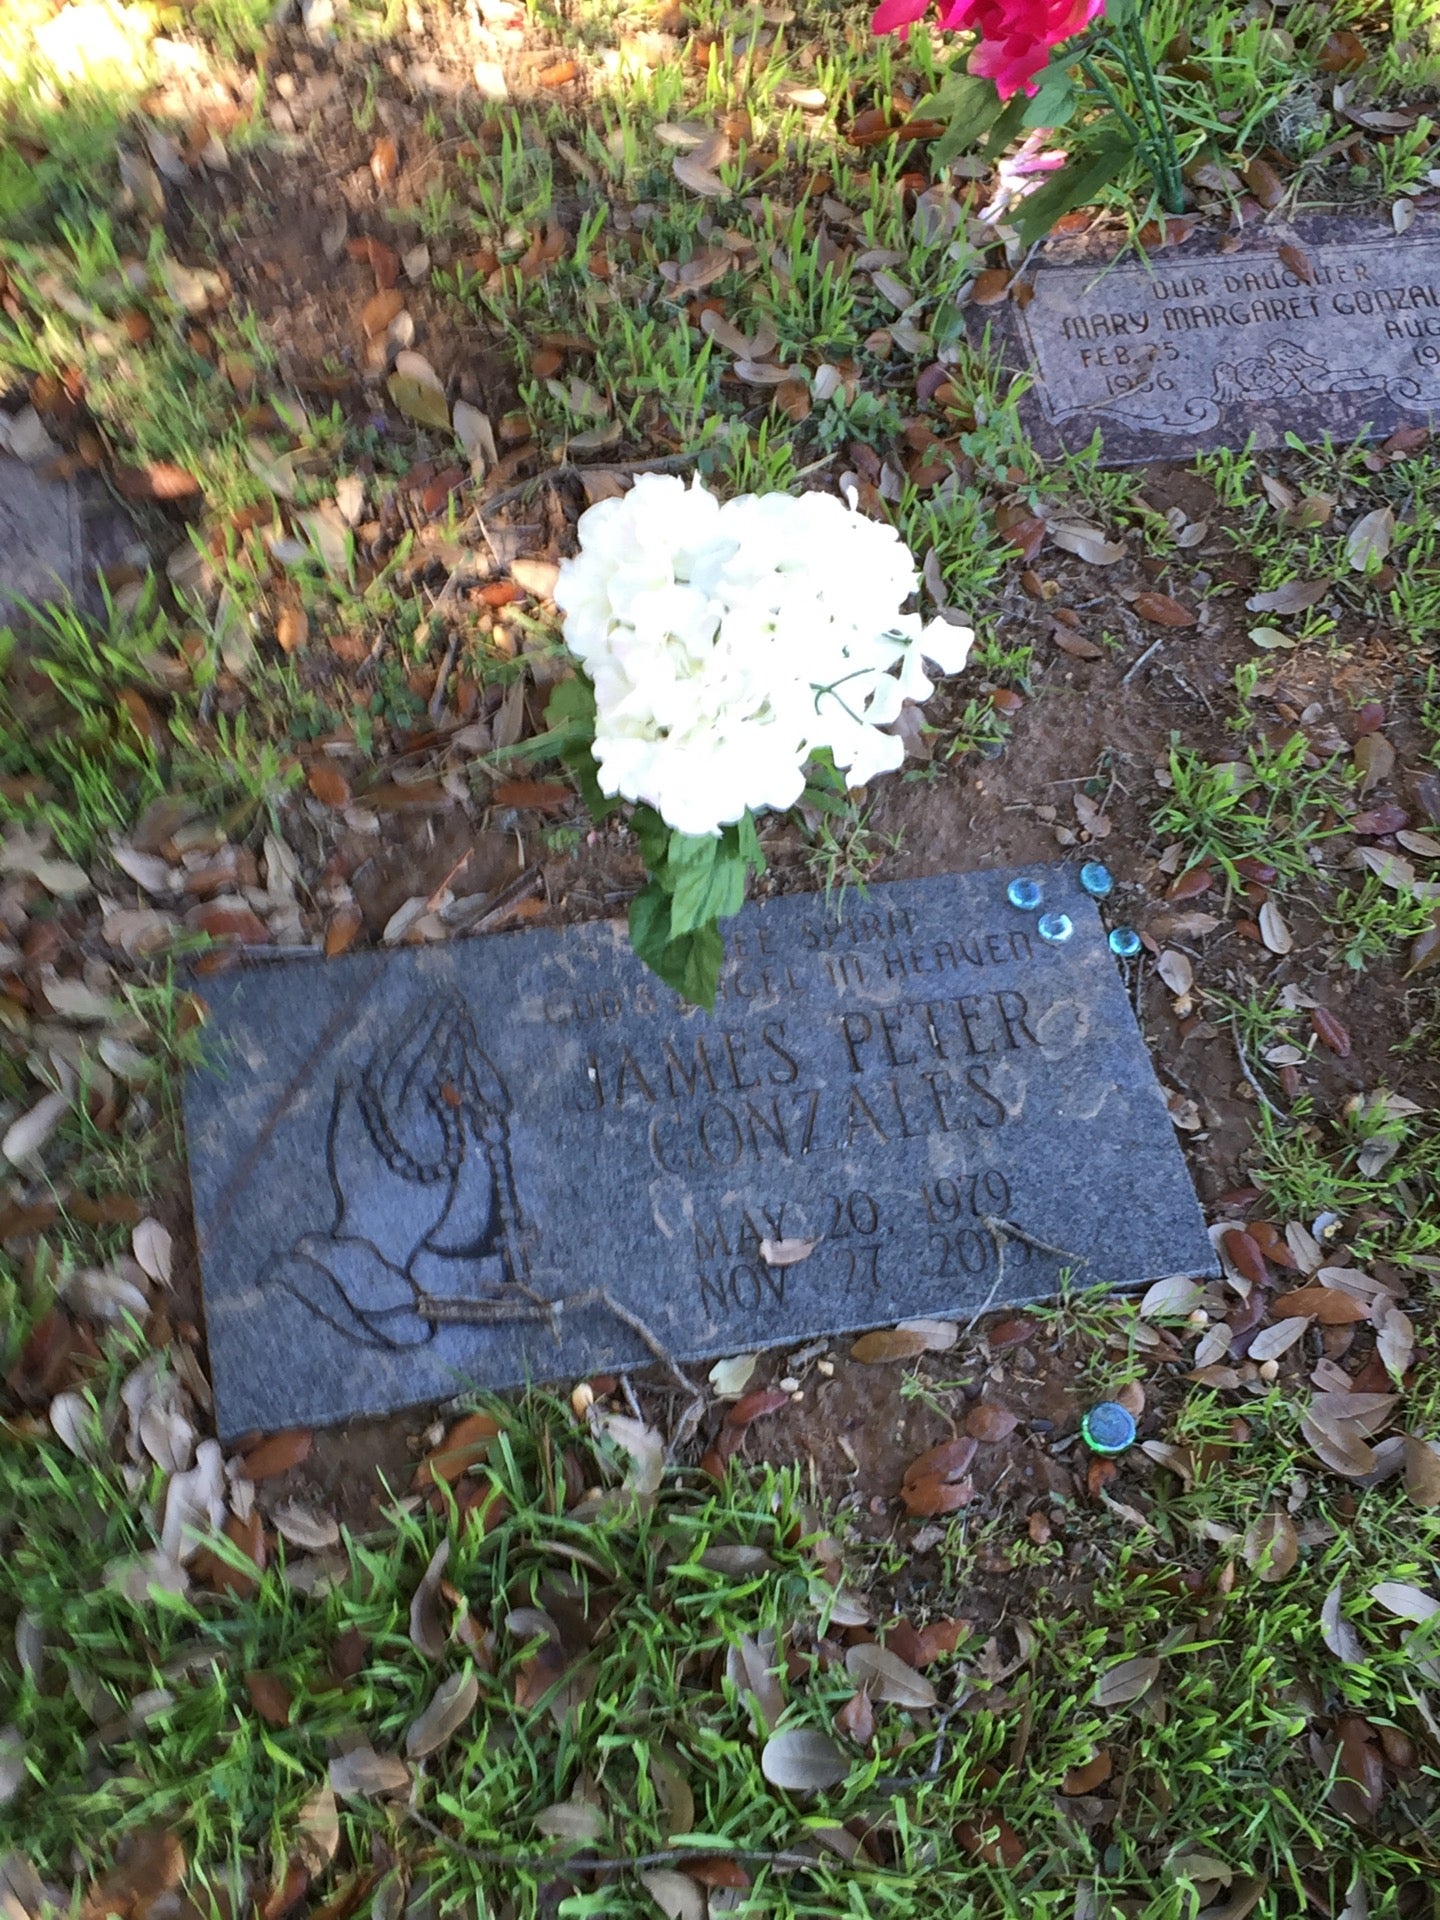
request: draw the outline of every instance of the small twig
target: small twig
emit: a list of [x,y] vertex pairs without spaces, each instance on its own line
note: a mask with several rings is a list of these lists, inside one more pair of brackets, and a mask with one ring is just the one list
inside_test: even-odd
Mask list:
[[1166,637],[1163,633],[1148,647],[1127,670],[1122,677],[1121,685],[1127,685],[1163,644]]
[[453,903],[445,912],[447,925],[456,933],[479,933],[511,913],[525,899],[533,894],[543,874],[539,866],[528,869],[488,901],[482,898]]
[[529,491],[565,478],[582,478],[588,472],[635,473],[680,471],[694,464],[698,456],[692,453],[657,457],[648,460],[580,464],[564,461],[481,501],[476,511],[490,512],[526,495]]
[[[460,630],[456,628],[451,635],[445,656],[429,704],[429,714],[432,724],[438,724],[444,701],[445,688],[458,656],[462,638]],[[445,592],[449,591],[450,582],[447,581]],[[452,572],[451,581],[456,576]],[[440,605],[438,599],[434,605]]]
[[992,1236],[997,1252],[997,1274],[988,1294],[972,1315],[963,1330],[962,1338],[967,1338],[974,1330],[979,1321],[990,1309],[994,1303],[1003,1283],[1005,1260],[1005,1240],[991,1228]]
[[1274,1118],[1284,1124],[1288,1124],[1291,1117],[1274,1104],[1264,1090],[1248,1063],[1239,1034],[1235,1032],[1234,1037],[1237,1057],[1243,1076],[1254,1091],[1258,1099]]
[[456,877],[468,863],[473,852],[472,848],[466,850],[455,862],[437,886],[427,898],[426,909],[430,912],[439,911],[443,897]]
[[[615,1317],[631,1329],[687,1396],[689,1403],[680,1417],[667,1449],[667,1459],[671,1459],[688,1438],[703,1413],[705,1397],[702,1391],[691,1382],[666,1346],[640,1317],[622,1305],[604,1288],[592,1289],[590,1297],[599,1299]],[[576,1304],[582,1303],[588,1297],[582,1294]]]
[[932,1783],[938,1779],[946,1748],[947,1725],[964,1703],[964,1698],[950,1702],[940,1713],[935,1729],[935,1742],[930,1761],[923,1773],[886,1777],[875,1783],[878,1788],[893,1793]]
[[[448,1849],[481,1865],[503,1866],[522,1871],[551,1870],[558,1872],[626,1872],[679,1863],[721,1858],[738,1862],[796,1870],[815,1869],[824,1862],[813,1855],[778,1850],[744,1849],[711,1846],[661,1849],[631,1856],[591,1857],[582,1853],[563,1857],[550,1853],[527,1855],[496,1849],[478,1849],[449,1837],[442,1829],[411,1808],[408,1817]],[[876,1873],[887,1871],[867,1861],[862,1864]],[[851,1872],[858,1862],[849,1862]]]
[[1011,1238],[1040,1251],[1048,1253],[1077,1265],[1087,1265],[1088,1260],[1070,1250],[1045,1242],[1014,1223],[995,1216],[981,1215],[982,1224],[994,1235]]
[[620,1388],[632,1417],[641,1424],[645,1424],[643,1413],[635,1393],[628,1373],[622,1373],[619,1380]]
[[1007,1220],[995,1216],[981,1215],[981,1222],[991,1235],[997,1254],[997,1271],[995,1279],[986,1297],[967,1322],[962,1337],[968,1337],[983,1316],[990,1310],[1001,1290],[1005,1274],[1005,1248],[1007,1240],[1013,1239],[1032,1248],[1080,1266],[1089,1262],[1069,1250],[1047,1243]]
[[417,1313],[438,1325],[460,1325],[491,1326],[553,1322],[556,1306],[549,1303],[532,1304],[515,1301],[457,1301],[421,1293],[417,1299]]
[[631,1330],[687,1396],[689,1403],[679,1419],[666,1452],[670,1460],[691,1434],[705,1406],[705,1395],[684,1373],[677,1360],[648,1324],[601,1286],[549,1301],[521,1286],[526,1302],[444,1300],[426,1294],[420,1297],[419,1312],[439,1324],[487,1326],[549,1322],[552,1333],[558,1337],[560,1316],[599,1303]]

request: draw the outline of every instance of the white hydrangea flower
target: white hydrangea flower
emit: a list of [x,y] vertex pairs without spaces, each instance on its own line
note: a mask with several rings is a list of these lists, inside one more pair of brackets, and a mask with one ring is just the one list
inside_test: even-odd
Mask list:
[[555,596],[565,615],[567,643],[591,676],[597,703],[595,751],[602,791],[652,805],[672,827],[690,834],[714,833],[749,810],[786,809],[800,799],[807,759],[827,748],[853,788],[901,765],[904,743],[887,729],[907,699],[921,703],[935,691],[925,661],[947,674],[961,671],[974,641],[972,630],[898,611],[920,584],[912,556],[894,531],[825,494],[742,496],[722,504],[702,484],[646,474],[625,495],[590,507],[579,522],[580,552],[563,564]]

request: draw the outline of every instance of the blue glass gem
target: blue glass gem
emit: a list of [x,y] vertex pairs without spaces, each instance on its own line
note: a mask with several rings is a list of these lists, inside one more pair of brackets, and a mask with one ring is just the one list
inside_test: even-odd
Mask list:
[[1049,943],[1060,944],[1070,939],[1074,931],[1073,924],[1069,916],[1062,912],[1050,912],[1041,916],[1037,923],[1037,932],[1042,939]]
[[1108,1401],[1099,1403],[1084,1414],[1081,1425],[1082,1438],[1090,1451],[1103,1456],[1117,1455],[1128,1449],[1136,1438],[1136,1423],[1132,1415],[1118,1403]]
[[1079,876],[1081,887],[1093,898],[1102,899],[1109,895],[1114,885],[1113,877],[1103,863],[1096,861],[1090,861],[1081,866]]
[[1023,877],[1012,880],[1007,887],[1006,896],[1011,905],[1023,911],[1033,911],[1040,906],[1043,896],[1042,886],[1035,880]]
[[1108,936],[1108,944],[1112,952],[1122,958],[1132,957],[1139,952],[1142,944],[1139,935],[1134,929],[1122,926],[1114,928]]

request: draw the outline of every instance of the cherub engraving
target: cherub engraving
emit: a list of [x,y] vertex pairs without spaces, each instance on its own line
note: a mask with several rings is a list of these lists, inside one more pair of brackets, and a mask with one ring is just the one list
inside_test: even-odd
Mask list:
[[1305,393],[1319,395],[1384,390],[1383,378],[1354,369],[1336,369],[1293,342],[1282,340],[1273,343],[1265,353],[1236,362],[1220,362],[1214,370],[1214,390],[1217,400],[1228,403],[1243,402],[1262,403],[1295,398]]
[[326,1161],[335,1214],[327,1229],[302,1233],[270,1266],[268,1277],[344,1336],[362,1345],[394,1350],[423,1344],[464,1304],[477,1322],[539,1317],[528,1282],[527,1241],[516,1197],[509,1141],[510,1096],[496,1068],[480,1047],[468,1010],[458,993],[440,991],[414,1000],[358,1073],[337,1075],[326,1136]]

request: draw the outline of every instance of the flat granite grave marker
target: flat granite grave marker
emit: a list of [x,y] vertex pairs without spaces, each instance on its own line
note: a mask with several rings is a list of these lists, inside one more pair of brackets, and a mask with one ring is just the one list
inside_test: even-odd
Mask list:
[[1370,220],[1314,220],[1258,229],[1233,251],[1221,251],[1220,236],[1201,233],[1182,246],[1119,262],[1087,241],[1053,243],[1033,275],[1033,298],[984,312],[985,323],[997,321],[1012,364],[1034,375],[1023,409],[1041,454],[1080,450],[1101,430],[1107,461],[1183,459],[1207,447],[1277,446],[1289,432],[1312,444],[1329,434],[1344,442],[1367,429],[1384,436],[1404,422],[1427,424],[1440,412],[1440,222],[1421,213],[1402,237]]
[[[1211,1244],[1097,910],[1068,868],[1038,869],[1048,906],[1072,917],[1073,937],[1053,946],[1006,899],[1007,875],[990,871],[875,887],[834,913],[818,895],[790,896],[748,907],[731,926],[715,1014],[689,1009],[633,958],[623,927],[610,923],[501,935],[405,952],[255,968],[205,979],[209,1065],[187,1079],[185,1111],[217,1417],[222,1435],[376,1413],[475,1387],[580,1377],[649,1360],[642,1341],[597,1300],[564,1311],[564,1299],[604,1287],[678,1358],[695,1359],[1053,1294],[1064,1269],[1082,1286],[1214,1273]],[[816,1241],[795,1265],[767,1263],[766,1241]],[[494,1325],[455,1324],[484,1302]]]
[[0,453],[0,622],[9,616],[13,603],[23,599],[41,605],[75,591],[80,583],[83,551],[78,497],[71,483],[43,478],[28,464]]

